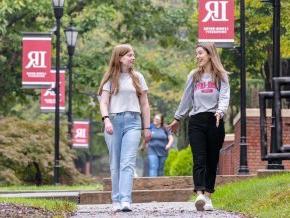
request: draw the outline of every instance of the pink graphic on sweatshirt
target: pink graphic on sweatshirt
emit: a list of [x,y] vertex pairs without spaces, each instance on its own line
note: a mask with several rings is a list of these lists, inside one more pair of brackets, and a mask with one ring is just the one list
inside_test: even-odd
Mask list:
[[210,81],[208,82],[197,82],[194,88],[194,91],[198,91],[198,90],[203,93],[212,93],[216,90],[217,90],[216,84],[214,82]]

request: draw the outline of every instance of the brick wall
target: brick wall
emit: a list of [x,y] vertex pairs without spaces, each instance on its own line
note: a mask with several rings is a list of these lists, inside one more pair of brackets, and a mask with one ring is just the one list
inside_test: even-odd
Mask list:
[[[258,169],[266,169],[267,161],[261,161],[260,136],[260,126],[259,109],[247,109],[247,118],[246,122],[247,128],[247,144],[248,166],[250,173],[255,174]],[[238,173],[240,157],[240,149],[239,145],[240,141],[240,115],[238,114],[234,120],[234,137],[230,140],[225,139],[225,142],[221,150],[218,171],[219,175],[232,175]],[[282,120],[283,140],[283,144],[290,144],[290,110],[282,110]],[[270,136],[271,114],[271,110],[267,110],[267,128],[268,144],[270,144]],[[285,159],[282,163],[286,169],[290,169],[290,161]]]
[[234,148],[234,141],[235,135],[233,134],[226,134],[224,143],[222,148],[220,152],[220,157],[218,169],[218,174],[223,175],[233,175],[234,173],[234,167],[233,169],[234,163]]

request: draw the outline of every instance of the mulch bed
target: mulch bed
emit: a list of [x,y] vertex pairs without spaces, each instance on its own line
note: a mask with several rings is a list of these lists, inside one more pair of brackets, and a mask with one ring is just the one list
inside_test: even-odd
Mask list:
[[53,213],[50,212],[42,209],[37,208],[29,207],[7,203],[0,203],[0,217],[10,218],[25,218],[27,217],[32,218],[36,217],[43,218],[53,217]]

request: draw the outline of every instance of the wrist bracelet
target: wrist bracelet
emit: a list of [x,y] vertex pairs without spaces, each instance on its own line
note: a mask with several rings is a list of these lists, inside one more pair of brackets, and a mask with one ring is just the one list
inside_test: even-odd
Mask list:
[[142,128],[142,130],[149,129],[151,128],[149,127],[147,128]]
[[179,122],[180,122],[180,119],[174,118],[174,120],[175,120]]
[[103,116],[102,119],[103,122],[106,118],[109,118],[109,116]]

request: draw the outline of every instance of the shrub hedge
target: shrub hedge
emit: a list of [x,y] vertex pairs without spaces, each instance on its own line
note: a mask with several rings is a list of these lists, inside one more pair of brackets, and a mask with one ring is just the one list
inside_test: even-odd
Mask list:
[[193,166],[192,159],[192,155],[190,146],[188,146],[188,147],[179,151],[178,151],[175,149],[170,150],[168,157],[165,163],[165,175],[168,176],[188,176],[192,175],[192,164]]

